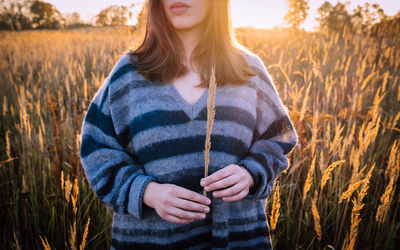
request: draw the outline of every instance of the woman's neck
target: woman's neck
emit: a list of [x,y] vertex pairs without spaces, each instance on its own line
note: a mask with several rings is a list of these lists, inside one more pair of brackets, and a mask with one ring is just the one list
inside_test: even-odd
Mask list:
[[186,60],[185,64],[189,67],[189,63],[191,55],[194,49],[197,45],[200,40],[203,30],[201,25],[198,26],[190,29],[182,29],[176,30],[178,36],[181,40],[183,44],[185,50],[186,56]]

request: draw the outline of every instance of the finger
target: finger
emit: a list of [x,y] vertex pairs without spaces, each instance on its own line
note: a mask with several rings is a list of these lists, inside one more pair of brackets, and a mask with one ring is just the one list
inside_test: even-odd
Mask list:
[[201,186],[205,186],[210,184],[214,182],[227,177],[233,174],[234,173],[233,169],[234,171],[233,165],[229,165],[225,167],[206,177],[201,180]]
[[174,201],[174,206],[175,206],[179,208],[192,211],[196,211],[204,213],[206,213],[210,210],[208,206],[195,202],[183,199],[176,199],[178,200]]
[[207,205],[211,204],[211,200],[209,198],[202,195],[193,191],[178,186],[178,191],[177,196],[180,198],[186,199],[192,201],[206,205]]
[[248,190],[246,189],[243,190],[237,194],[229,197],[227,197],[221,198],[225,201],[231,202],[240,200],[244,198],[248,194]]
[[231,186],[239,182],[240,180],[238,175],[233,174],[223,179],[219,180],[204,187],[204,188],[206,191],[210,191],[220,189],[226,188]]
[[229,197],[237,194],[246,188],[246,185],[240,182],[237,184],[225,189],[213,192],[213,196],[216,197],[221,197],[219,198],[225,197]]
[[177,217],[170,214],[169,214],[165,216],[164,220],[174,223],[179,224],[185,224],[193,222],[193,220],[183,219]]
[[176,207],[172,207],[174,208],[169,209],[168,213],[180,219],[188,220],[201,219],[205,219],[206,215],[203,213],[192,212],[188,211]]

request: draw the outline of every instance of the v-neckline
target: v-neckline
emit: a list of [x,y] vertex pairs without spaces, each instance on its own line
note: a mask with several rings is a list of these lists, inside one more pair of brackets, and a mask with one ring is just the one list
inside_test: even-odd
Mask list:
[[175,100],[179,102],[181,108],[192,121],[195,117],[197,117],[203,106],[204,100],[205,99],[207,100],[209,88],[205,88],[203,91],[202,95],[197,99],[195,103],[191,104],[186,101],[178,91],[172,82],[168,83],[169,87],[170,88]]

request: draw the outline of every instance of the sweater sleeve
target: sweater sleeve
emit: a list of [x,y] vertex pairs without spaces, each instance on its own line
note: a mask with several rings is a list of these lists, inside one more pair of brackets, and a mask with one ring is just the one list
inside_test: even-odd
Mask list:
[[258,72],[254,79],[257,95],[256,106],[256,127],[250,147],[246,154],[241,158],[237,164],[245,167],[250,173],[254,181],[254,186],[250,189],[249,194],[244,198],[249,199],[262,199],[267,198],[273,187],[275,181],[280,175],[289,165],[287,155],[297,143],[297,135],[289,116],[285,106],[282,104],[273,82],[262,61],[258,56],[253,54],[250,65]]
[[110,107],[109,87],[121,73],[121,69],[124,70],[128,64],[126,60],[120,59],[116,64],[113,69],[95,95],[90,104],[82,125],[80,153],[80,157],[89,185],[99,199],[113,212],[126,214],[129,213],[141,220],[144,213],[151,208],[147,207],[142,201],[144,190],[147,184],[156,178],[145,174],[143,167],[136,159],[134,155],[127,153],[119,141],[113,123]]

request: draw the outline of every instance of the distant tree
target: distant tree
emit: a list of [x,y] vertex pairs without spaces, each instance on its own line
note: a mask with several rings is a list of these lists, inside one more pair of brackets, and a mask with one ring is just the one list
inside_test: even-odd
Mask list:
[[62,27],[64,23],[64,20],[61,14],[52,4],[38,0],[35,0],[32,4],[30,8],[31,12],[33,16],[33,22],[36,26],[36,28],[53,28],[53,29]]
[[128,17],[131,17],[132,13],[132,12],[129,11],[127,6],[122,6],[112,5],[100,11],[96,16],[96,22],[95,20],[96,25],[101,26],[125,26],[128,20]]
[[73,13],[65,15],[66,23],[68,25],[76,24],[84,22],[81,19],[80,14],[76,12],[73,12]]
[[66,28],[77,28],[88,27],[92,26],[91,24],[84,22],[81,18],[79,13],[75,12],[71,13],[64,14],[65,24]]
[[32,29],[32,24],[29,15],[30,13],[27,7],[29,5],[29,1],[25,0],[14,0],[8,1],[0,0],[0,30],[15,30]]
[[349,1],[342,3],[343,2],[338,2],[334,5],[327,1],[325,1],[318,10],[320,16],[316,19],[319,21],[321,30],[325,29],[333,31],[341,31],[344,29],[351,32],[358,33],[362,32],[365,33],[376,23],[387,18],[387,16],[379,5],[380,4],[372,4],[366,3],[362,6],[358,5],[350,14],[347,9],[347,5],[349,5]]
[[284,18],[288,24],[290,24],[294,29],[298,29],[300,25],[304,22],[307,17],[307,11],[309,10],[308,1],[309,0],[287,0],[288,7],[288,11]]
[[81,20],[81,16],[78,12],[75,12],[71,13],[67,13],[63,15],[65,20],[65,26],[70,26],[78,24],[83,23],[82,18]]
[[341,31],[344,29],[353,30],[352,17],[349,13],[347,9],[348,1],[344,3],[338,2],[333,6],[330,2],[326,1],[318,8],[318,12],[320,16],[316,18],[319,22],[321,30],[325,29],[333,31]]
[[400,42],[398,38],[400,33],[400,10],[395,16],[389,17],[386,16],[379,21],[381,22],[378,22],[372,25],[372,26],[368,31],[368,35],[371,36],[379,38],[385,37],[389,37],[393,38],[392,40],[398,47],[400,44]]
[[387,16],[384,12],[384,10],[378,5],[380,4],[371,4],[366,2],[363,7],[359,5],[354,9],[352,17],[352,20],[354,28],[359,32],[365,32],[368,30],[376,23],[387,18]]
[[105,26],[109,25],[110,21],[109,15],[107,11],[107,9],[104,9],[100,11],[96,16],[96,22],[95,20],[96,25],[101,26]]
[[146,19],[148,11],[148,7],[146,3],[145,2],[142,6],[141,10],[138,14],[136,18],[137,20],[137,22],[134,28],[134,30],[136,30],[144,28],[146,24]]

